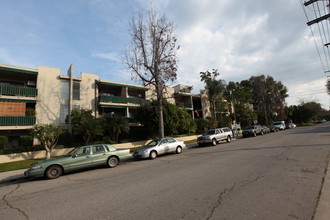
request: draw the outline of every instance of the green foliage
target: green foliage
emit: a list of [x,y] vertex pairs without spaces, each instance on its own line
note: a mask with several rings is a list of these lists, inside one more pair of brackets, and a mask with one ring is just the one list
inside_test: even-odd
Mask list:
[[315,102],[308,102],[306,103],[302,103],[301,105],[297,106],[293,106],[289,107],[287,111],[291,113],[292,120],[297,123],[305,123],[310,121],[313,120],[318,121],[316,120],[320,120],[324,117],[318,116],[323,113],[323,109],[322,109],[320,104]]
[[6,136],[0,136],[0,149],[5,149],[7,146],[9,142],[8,137]]
[[80,135],[82,136],[84,140],[84,144],[89,144],[95,137],[99,135],[101,136],[103,133],[102,125],[101,124],[100,119],[95,118],[92,114],[92,110],[80,109],[82,110],[72,110],[70,115],[73,132],[76,135]]
[[111,139],[117,143],[118,143],[119,139],[119,135],[122,133],[128,133],[130,128],[128,122],[127,118],[125,118],[115,114],[106,114],[101,117],[101,121],[105,135],[109,136]]
[[199,118],[200,119],[195,119],[196,127],[196,133],[201,134],[205,132],[205,131],[210,129],[215,128],[217,127],[217,123],[213,118],[209,118],[205,119]]
[[217,112],[217,105],[222,102],[222,98],[221,94],[225,91],[225,85],[224,81],[219,79],[219,81],[217,78],[220,74],[217,69],[213,69],[212,72],[207,71],[205,72],[200,72],[201,81],[205,83],[205,88],[208,92],[211,110],[212,116],[213,118],[217,119],[216,110]]
[[18,140],[18,143],[20,147],[31,147],[33,144],[33,137],[31,136],[20,136]]
[[50,154],[52,151],[55,145],[57,144],[59,137],[64,131],[63,127],[56,126],[52,124],[46,124],[42,125],[35,125],[31,132],[31,135],[39,140],[42,146],[44,146],[44,147],[46,151],[46,158],[49,159],[50,159]]
[[148,138],[154,138],[158,136],[158,113],[156,109],[157,104],[156,103],[154,100],[153,102],[142,105],[141,106],[137,108],[135,115],[135,119],[140,122],[143,126],[144,132]]
[[25,112],[25,116],[30,116],[34,117],[36,114],[35,109],[31,108],[27,108]]
[[[196,125],[191,116],[186,110],[168,102],[164,101],[163,105],[164,127],[165,135],[174,135],[193,132],[196,130]],[[149,138],[153,138],[157,137],[158,125],[158,112],[156,109],[156,102],[153,102],[142,106],[137,109],[135,117],[140,123],[144,125],[145,132],[147,132]]]
[[269,124],[269,121],[276,120],[286,120],[287,116],[285,115],[284,106],[284,102],[286,97],[288,97],[288,91],[286,87],[280,82],[275,81],[273,77],[269,76],[259,75],[261,76],[252,76],[246,85],[253,93],[253,100],[252,104],[256,107],[256,112],[258,115],[258,119],[259,123],[264,124]]
[[220,124],[219,122],[219,127],[227,127],[231,128],[232,122],[232,120],[230,116],[223,116],[221,119]]

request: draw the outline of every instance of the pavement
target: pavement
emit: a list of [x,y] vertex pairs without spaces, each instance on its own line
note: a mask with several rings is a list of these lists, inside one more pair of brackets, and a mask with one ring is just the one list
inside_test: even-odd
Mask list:
[[[329,220],[330,218],[330,163],[328,163],[328,166],[325,175],[320,195],[315,214],[314,215],[313,220]],[[28,169],[21,169],[23,170],[18,170],[6,172],[1,172],[0,175],[0,186],[3,184],[9,183],[13,183],[17,181],[25,179],[24,172]]]

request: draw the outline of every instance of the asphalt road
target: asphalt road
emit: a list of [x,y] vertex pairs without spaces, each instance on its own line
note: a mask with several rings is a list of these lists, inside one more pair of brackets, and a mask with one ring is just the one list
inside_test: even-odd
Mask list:
[[242,219],[312,219],[314,214],[328,161],[330,150],[330,126],[323,124],[318,126],[298,128],[251,138],[239,139],[228,144],[224,142],[214,147],[194,147],[186,150],[180,155],[173,154],[159,157],[155,160],[145,160],[126,162],[113,169],[103,168],[69,174],[54,180],[46,180],[42,178],[23,180],[0,187],[0,219],[12,219],[126,219]]

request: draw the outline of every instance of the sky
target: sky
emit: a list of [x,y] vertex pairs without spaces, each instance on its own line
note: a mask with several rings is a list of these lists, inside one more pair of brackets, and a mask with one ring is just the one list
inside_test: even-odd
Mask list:
[[[274,1],[256,0],[114,0],[1,0],[0,27],[0,63],[3,64],[36,69],[39,65],[53,67],[61,69],[61,74],[66,74],[70,64],[74,64],[74,74],[79,77],[81,72],[97,74],[100,79],[114,81],[139,84],[131,79],[131,74],[123,61],[123,52],[130,45],[129,22],[135,14],[143,9],[156,8],[175,24],[174,32],[180,46],[177,54],[179,58],[177,76],[177,81],[171,85],[184,84],[193,85],[193,93],[198,93],[204,86],[200,79],[200,73],[208,70],[217,69],[220,74],[220,78],[228,82],[232,81],[237,82],[248,79],[252,76],[269,75],[287,87],[289,96],[286,100],[287,105],[298,105],[302,101],[315,101],[321,104],[324,109],[330,109],[330,97],[327,93],[326,88],[327,72],[326,57],[322,55],[322,45],[318,43],[320,39],[315,28],[311,28],[306,24],[315,8],[303,7],[300,0],[278,0]],[[318,44],[321,49],[317,50]]]

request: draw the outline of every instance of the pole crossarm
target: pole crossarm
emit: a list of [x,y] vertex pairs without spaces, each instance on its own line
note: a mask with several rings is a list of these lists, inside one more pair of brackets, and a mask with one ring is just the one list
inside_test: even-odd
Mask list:
[[330,13],[325,15],[321,17],[320,17],[308,22],[307,23],[308,26],[312,25],[326,19],[330,18]]
[[304,6],[307,6],[319,0],[309,0],[311,1],[304,2]]

